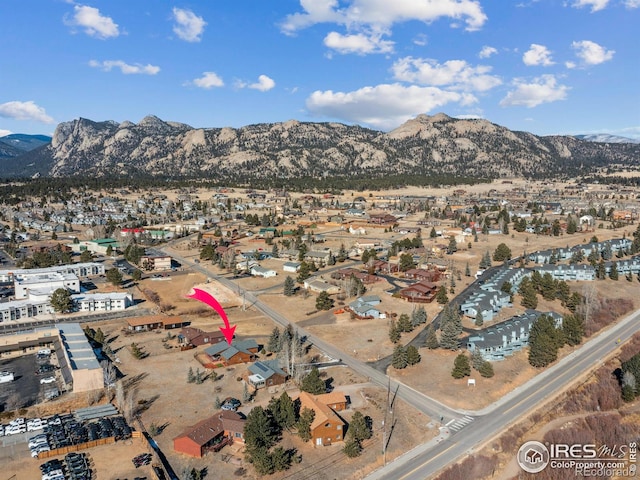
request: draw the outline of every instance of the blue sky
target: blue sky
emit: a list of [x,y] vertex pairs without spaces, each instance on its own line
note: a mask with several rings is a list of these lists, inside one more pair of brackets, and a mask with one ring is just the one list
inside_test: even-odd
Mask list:
[[416,115],[443,112],[456,117],[481,117],[509,128],[541,134],[611,133],[640,139],[640,32],[640,0],[270,0],[140,1],[0,0],[0,133],[52,133],[57,123],[82,117],[94,120],[139,121],[148,114],[198,127],[237,127],[255,123],[288,121],[335,121],[389,131]]

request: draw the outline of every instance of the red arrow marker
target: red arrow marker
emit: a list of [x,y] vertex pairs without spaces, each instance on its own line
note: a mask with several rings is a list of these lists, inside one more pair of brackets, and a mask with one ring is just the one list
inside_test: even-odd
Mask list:
[[188,296],[189,298],[193,298],[202,302],[212,307],[221,317],[224,323],[224,327],[220,327],[221,332],[223,333],[229,345],[231,345],[233,339],[236,326],[231,326],[225,311],[218,301],[209,293],[203,290],[194,287],[194,293]]

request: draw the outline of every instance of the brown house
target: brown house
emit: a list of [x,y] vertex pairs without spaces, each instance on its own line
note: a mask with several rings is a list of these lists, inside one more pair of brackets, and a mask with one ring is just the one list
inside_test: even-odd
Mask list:
[[323,396],[314,396],[306,392],[300,392],[299,398],[301,410],[305,408],[309,408],[315,412],[315,416],[310,428],[311,432],[311,436],[314,446],[325,446],[330,445],[334,442],[340,442],[344,440],[344,435],[346,424],[331,408],[318,398]]
[[346,268],[335,271],[331,274],[331,278],[341,280],[347,279],[351,277],[351,275],[360,280],[365,284],[369,284],[374,283],[380,281],[380,279],[374,275],[371,275],[365,272],[363,272],[354,268]]
[[398,295],[410,302],[421,303],[431,303],[434,299],[437,293],[438,287],[436,284],[426,281],[421,281],[400,290]]
[[190,324],[190,322],[185,320],[180,316],[166,316],[163,321],[163,326],[164,330],[184,327]]
[[437,270],[433,270],[417,269],[413,269],[407,270],[404,274],[405,278],[410,278],[419,281],[435,282],[439,280],[441,274]]
[[331,408],[334,411],[341,411],[347,409],[347,400],[344,394],[340,392],[334,391],[329,393],[318,395],[315,396],[315,399]]
[[369,217],[368,223],[380,225],[393,225],[397,222],[397,218],[395,216],[388,214],[374,214]]
[[239,341],[233,341],[231,345],[226,342],[220,342],[209,347],[204,351],[211,359],[213,363],[219,362],[225,366],[243,363],[248,363],[256,360],[259,347],[254,339]]
[[287,373],[279,367],[279,361],[277,360],[269,360],[257,361],[248,367],[248,372],[247,379],[250,385],[256,389],[278,385],[285,383],[288,378]]
[[211,451],[218,451],[224,446],[233,442],[244,444],[244,440],[243,433],[246,420],[239,414],[233,411],[220,411],[213,416],[202,421],[188,428],[179,436],[174,438],[174,449],[176,452],[199,458]]
[[192,327],[183,327],[180,332],[179,336],[181,344],[191,345],[195,347],[207,344],[216,344],[226,339],[220,330],[216,331],[206,332],[198,328]]
[[167,317],[160,315],[150,315],[152,316],[147,316],[128,318],[127,321],[128,326],[128,330],[137,332],[148,331],[158,329],[163,327],[163,323]]

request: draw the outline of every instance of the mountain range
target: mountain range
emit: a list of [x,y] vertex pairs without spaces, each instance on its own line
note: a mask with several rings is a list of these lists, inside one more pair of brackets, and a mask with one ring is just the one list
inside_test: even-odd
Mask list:
[[11,134],[6,136],[0,137],[0,162],[6,159],[16,158],[29,151],[50,143],[52,138],[48,136],[43,135]]
[[433,116],[420,115],[389,132],[385,132],[337,123],[286,122],[257,124],[238,128],[195,128],[182,123],[164,121],[154,116],[147,116],[138,123],[106,121],[98,122],[82,118],[58,124],[50,142],[16,156],[0,160],[2,176],[28,176],[41,175],[58,177],[78,175],[102,176],[109,175],[133,176],[140,175],[229,179],[249,183],[251,179],[273,177],[282,178],[368,175],[374,177],[402,174],[413,175],[441,174],[488,178],[523,176],[529,178],[558,178],[591,173],[600,168],[623,168],[640,164],[640,144],[591,142],[571,136],[537,136],[527,132],[513,131],[483,119],[455,119],[441,113]]

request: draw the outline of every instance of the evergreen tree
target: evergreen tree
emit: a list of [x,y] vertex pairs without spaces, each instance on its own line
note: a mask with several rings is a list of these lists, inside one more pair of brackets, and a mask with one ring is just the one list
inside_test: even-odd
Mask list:
[[487,378],[492,378],[494,375],[494,370],[492,364],[488,361],[484,361],[478,370],[478,371],[482,377]]
[[334,301],[329,295],[326,291],[323,291],[318,294],[316,301],[316,308],[319,310],[329,310],[334,306]]
[[447,304],[449,300],[447,294],[446,289],[444,285],[441,285],[435,297],[437,302],[442,305]]
[[457,350],[459,347],[459,330],[453,322],[448,322],[442,327],[439,344],[442,348],[452,350]]
[[404,313],[400,315],[397,325],[398,330],[402,333],[405,332],[411,332],[413,329],[413,325],[408,315]]
[[301,412],[298,420],[296,424],[298,435],[304,442],[308,442],[311,438],[311,434],[310,427],[314,419],[315,415],[314,410],[304,407]]
[[496,261],[501,262],[505,261],[510,260],[512,255],[511,250],[505,243],[500,243],[497,247],[493,255],[493,260]]
[[296,419],[294,405],[293,401],[285,391],[279,397],[275,397],[270,400],[268,409],[271,413],[274,420],[281,429],[289,429],[294,426]]
[[409,344],[406,348],[407,362],[409,366],[414,365],[420,362],[421,358],[421,357],[418,350],[415,346]]
[[303,260],[300,264],[300,269],[299,267],[297,278],[297,282],[301,284],[307,279],[311,276],[311,269],[310,264],[304,261]]
[[427,328],[427,330],[425,342],[425,346],[430,349],[436,349],[440,347],[438,340],[435,329],[434,328],[432,324],[430,324]]
[[326,385],[324,380],[320,377],[320,373],[317,367],[314,366],[308,374],[303,377],[300,387],[300,390],[316,395],[326,393]]
[[468,261],[465,266],[465,276],[469,277],[471,276],[471,272],[470,267]]
[[609,278],[613,280],[618,280],[619,276],[619,274],[617,266],[617,261],[616,263],[615,261],[611,263],[610,269]]
[[285,296],[293,296],[295,293],[295,283],[292,277],[288,276],[285,278],[284,287],[284,292],[283,292]]
[[391,365],[396,369],[403,369],[407,367],[408,363],[407,352],[402,345],[396,345],[393,352],[392,360]]
[[57,288],[51,295],[50,299],[50,303],[55,312],[61,313],[65,313],[69,312],[73,309],[74,303],[73,299],[71,297],[71,292],[65,288]]
[[412,311],[411,319],[411,323],[414,327],[423,324],[427,322],[427,314],[425,308],[421,305]]
[[478,311],[475,318],[475,325],[481,327],[479,326],[483,326],[484,321],[483,318],[482,311]]
[[468,357],[465,353],[461,353],[454,359],[454,367],[451,374],[455,379],[460,379],[466,376],[470,376],[471,370]]
[[219,396],[216,396],[214,402],[214,408],[215,410],[219,410],[220,409],[222,404],[221,400]]
[[337,258],[336,259],[337,261],[342,263],[343,262],[347,259],[347,253],[345,249],[344,244],[341,244],[338,254]]
[[581,315],[572,314],[570,315],[565,315],[563,319],[562,328],[566,343],[571,346],[579,345],[582,341],[584,334],[584,325]]
[[355,411],[352,417],[351,424],[350,422],[349,427],[348,436],[354,439],[359,442],[366,440],[371,438],[373,433],[371,429],[370,424],[360,411]]
[[[430,232],[430,238],[434,239],[435,238],[437,237],[437,233],[435,227],[432,227],[431,231]],[[640,252],[640,249],[639,250]]]
[[361,443],[352,438],[348,438],[346,441],[342,450],[345,455],[350,458],[354,458],[359,456],[362,452],[362,448]]
[[537,295],[533,285],[531,281],[526,277],[521,281],[519,288],[519,292],[522,298],[521,303],[525,308],[534,309],[537,307]]
[[266,348],[268,352],[276,353],[281,350],[280,335],[280,329],[275,326],[271,333],[267,344],[267,348]]
[[395,321],[392,318],[389,330],[389,338],[391,342],[395,344],[395,343],[399,342],[401,337],[401,333]]
[[122,273],[116,268],[112,268],[106,271],[106,277],[109,282],[115,286],[119,286],[122,282]]
[[187,382],[190,383],[194,383],[195,381],[195,376],[192,367],[189,367],[189,368],[187,376]]
[[605,279],[606,277],[606,271],[605,267],[604,260],[601,259],[598,264],[596,268],[596,277],[601,280]]
[[541,292],[544,299],[551,301],[555,299],[557,290],[555,281],[550,273],[546,272],[542,277],[541,288]]
[[139,269],[134,269],[131,275],[134,282],[139,282],[142,278],[142,271]]
[[555,361],[557,358],[561,335],[556,328],[553,318],[547,315],[541,315],[532,325],[529,335],[529,363],[535,367],[545,367]]
[[404,272],[409,270],[415,267],[415,264],[413,260],[413,256],[411,254],[405,253],[401,255],[400,254],[399,263],[399,267],[400,271]]
[[292,456],[290,451],[286,451],[282,446],[278,446],[270,453],[270,462],[273,467],[273,471],[280,471],[287,470],[291,464]]
[[455,237],[451,236],[448,243],[447,252],[448,254],[452,254],[456,252],[457,250],[457,243],[455,239]]
[[473,369],[475,370],[479,370],[482,365],[485,361],[482,355],[480,350],[477,348],[472,352],[471,359],[471,364]]

